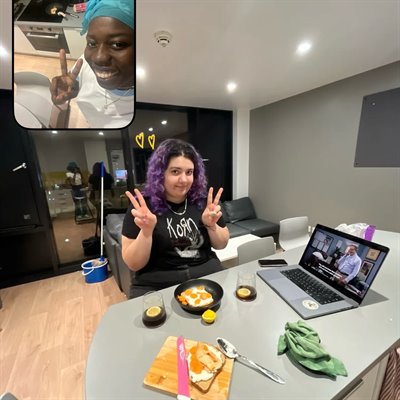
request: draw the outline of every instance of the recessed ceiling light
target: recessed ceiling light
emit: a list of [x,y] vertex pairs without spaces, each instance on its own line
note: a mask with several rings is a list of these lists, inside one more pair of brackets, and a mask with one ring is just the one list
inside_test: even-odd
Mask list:
[[65,238],[65,242],[69,242],[71,240],[69,238]]
[[6,57],[8,56],[8,52],[1,44],[0,47],[0,56],[2,57]]
[[105,135],[104,134],[101,130],[98,134],[101,136]]
[[227,84],[227,88],[228,92],[232,93],[233,92],[237,89],[237,84],[233,82],[230,82]]
[[312,46],[312,43],[309,41],[302,41],[298,46],[296,51],[298,55],[303,55],[307,53],[308,53]]
[[152,129],[154,128],[150,127],[147,129],[151,132],[154,130]]
[[50,132],[53,134],[58,134],[58,131],[54,130]]
[[165,120],[161,121],[161,123],[162,125],[166,125],[167,124],[167,120]]
[[146,71],[141,67],[137,67],[136,70],[136,74],[137,78],[144,79],[146,75]]

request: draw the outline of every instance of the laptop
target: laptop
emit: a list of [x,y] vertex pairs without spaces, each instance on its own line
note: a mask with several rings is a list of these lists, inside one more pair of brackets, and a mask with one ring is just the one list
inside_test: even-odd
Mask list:
[[312,234],[298,265],[260,270],[256,273],[277,293],[304,319],[309,319],[358,307],[365,297],[383,262],[389,251],[385,246],[318,224]]

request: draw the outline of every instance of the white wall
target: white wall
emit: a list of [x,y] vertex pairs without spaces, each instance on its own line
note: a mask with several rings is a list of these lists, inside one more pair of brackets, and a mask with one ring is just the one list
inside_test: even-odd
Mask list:
[[107,171],[110,171],[107,153],[106,148],[106,144],[104,140],[98,141],[100,140],[92,141],[84,141],[84,146],[86,157],[88,167],[90,172],[92,172],[92,168],[94,163],[103,161],[105,167]]
[[354,168],[354,160],[363,96],[394,88],[400,86],[400,62],[397,62],[257,109],[251,111],[250,132],[250,143],[249,192],[259,217],[276,222],[288,217],[304,215],[309,215],[311,225],[322,223],[334,227],[342,223],[364,222],[376,225],[378,229],[400,232],[400,168]]
[[82,170],[87,170],[88,166],[84,150],[81,141],[75,140],[62,139],[58,135],[50,136],[49,135],[45,136],[40,132],[34,132],[33,131],[35,145],[40,162],[40,165],[42,172],[56,171],[66,171],[67,164],[71,161],[75,161]]

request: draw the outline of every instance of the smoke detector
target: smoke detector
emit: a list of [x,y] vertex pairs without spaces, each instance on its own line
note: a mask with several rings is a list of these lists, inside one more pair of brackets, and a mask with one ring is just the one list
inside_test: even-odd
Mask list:
[[165,47],[170,43],[172,39],[172,34],[167,31],[159,31],[155,33],[154,36],[157,42],[158,43],[163,47]]

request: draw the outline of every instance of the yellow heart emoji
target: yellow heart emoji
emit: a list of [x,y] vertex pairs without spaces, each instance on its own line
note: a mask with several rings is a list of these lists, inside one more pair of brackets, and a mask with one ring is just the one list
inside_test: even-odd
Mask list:
[[135,138],[136,142],[141,149],[145,148],[144,147],[144,134],[142,131],[141,133],[136,135]]
[[152,150],[154,150],[155,142],[155,134],[151,134],[153,135],[149,135],[148,138],[148,142]]

